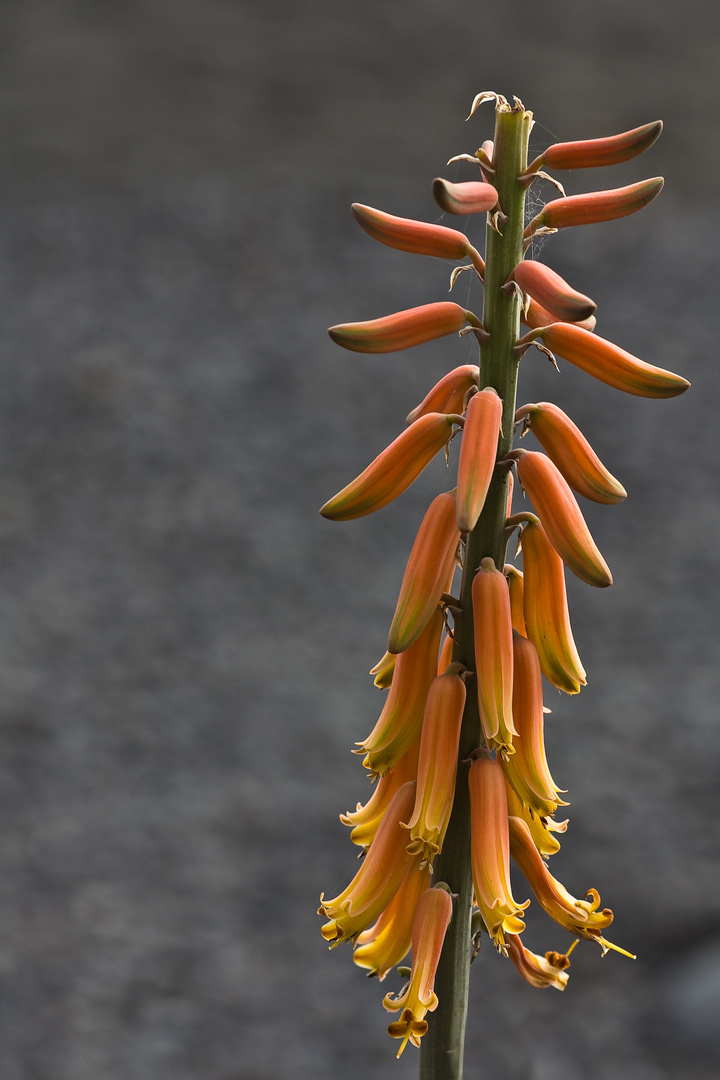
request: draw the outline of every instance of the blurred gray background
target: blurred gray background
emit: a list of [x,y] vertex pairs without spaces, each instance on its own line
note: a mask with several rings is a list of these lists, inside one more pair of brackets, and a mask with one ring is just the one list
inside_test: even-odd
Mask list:
[[[474,94],[486,88],[520,96],[536,116],[532,150],[556,140],[606,135],[663,117],[665,136],[645,157],[613,170],[563,175],[569,193],[665,174],[663,196],[634,219],[560,233],[542,255],[599,305],[599,332],[639,355],[691,378],[693,391],[668,403],[626,397],[532,351],[522,363],[521,401],[550,398],[565,406],[630,493],[626,505],[588,508],[587,518],[616,578],[607,592],[568,582],[574,629],[590,682],[578,699],[549,693],[548,750],[554,778],[569,790],[571,826],[552,868],[578,896],[592,884],[617,914],[611,938],[640,956],[635,963],[584,944],[575,952],[567,992],[534,991],[487,948],[474,970],[466,1075],[504,1080],[711,1080],[720,1052],[718,557],[718,151],[720,8],[715,1],[525,0],[362,0],[6,0],[0,7],[0,518],[1,672],[0,1075],[3,1080],[245,1080],[415,1077],[416,1051],[396,1063],[380,996],[393,984],[365,980],[344,948],[327,954],[315,913],[319,892],[337,893],[358,864],[338,815],[368,794],[352,745],[372,728],[383,699],[365,673],[380,656],[410,544],[430,496],[451,482],[440,460],[394,506],[353,524],[326,523],[316,510],[401,430],[406,413],[446,369],[474,358],[467,337],[375,359],[342,352],[327,339],[325,327],[446,297],[449,265],[384,249],[355,227],[348,204],[355,199],[403,215],[442,220],[430,197],[431,178],[472,179],[471,166],[443,164],[492,136],[492,107],[463,123]],[[530,919],[525,941],[537,951],[566,948],[570,937],[540,915]],[[479,311],[482,296],[462,278],[456,298]]]

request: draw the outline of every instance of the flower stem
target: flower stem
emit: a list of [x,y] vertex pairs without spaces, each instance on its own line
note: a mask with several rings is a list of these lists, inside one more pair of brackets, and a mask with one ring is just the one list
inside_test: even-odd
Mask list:
[[[421,1043],[420,1080],[462,1080],[464,1039],[467,1013],[471,943],[472,880],[470,860],[470,809],[465,760],[483,741],[476,693],[470,681],[460,740],[457,784],[453,812],[441,854],[435,861],[435,879],[447,882],[456,896],[453,917],[447,933],[434,987],[439,999],[437,1010],[429,1017],[429,1028]],[[497,452],[500,458],[512,447],[518,361],[512,349],[519,337],[520,303],[515,290],[504,294],[500,289],[523,256],[525,189],[516,180],[527,166],[527,148],[532,116],[521,106],[513,108],[501,102],[496,112],[494,180],[503,214],[508,218],[498,232],[487,226],[483,324],[491,336],[480,348],[480,389],[491,385],[503,400],[502,432]],[[474,576],[483,558],[490,556],[501,571],[504,564],[506,541],[504,533],[509,479],[507,470],[496,469],[480,519],[467,540],[461,592],[462,611],[456,619],[453,658],[473,671],[475,667],[471,589]]]

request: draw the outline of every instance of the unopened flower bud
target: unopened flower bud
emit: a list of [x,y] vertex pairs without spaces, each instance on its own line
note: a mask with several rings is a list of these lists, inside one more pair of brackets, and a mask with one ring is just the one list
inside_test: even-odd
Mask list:
[[442,644],[438,665],[438,675],[443,674],[452,662],[453,649],[454,641],[448,632]]
[[333,341],[349,350],[364,353],[385,353],[405,349],[459,331],[467,322],[479,327],[479,322],[474,315],[453,302],[443,301],[423,305],[374,320],[337,325],[329,328],[328,332]]
[[597,336],[582,328],[565,323],[554,323],[535,333],[550,350],[600,381],[625,392],[638,396],[650,398],[670,398],[682,393],[691,385],[688,381],[673,372],[648,364],[610,342]]
[[578,428],[558,406],[548,402],[525,405],[515,413],[515,422],[524,421],[525,427],[532,431],[548,455],[574,490],[590,500],[605,504],[612,504],[622,501],[627,494],[624,488],[604,466]]
[[463,413],[465,398],[469,390],[473,387],[477,387],[479,369],[477,365],[462,365],[454,369],[447,374],[433,387],[420,404],[408,414],[407,421],[408,425],[429,412],[452,413]]
[[[524,324],[532,329],[544,327],[556,322],[557,318],[535,301],[535,300],[531,299],[526,309],[521,312],[521,320]],[[591,314],[588,318],[572,323],[591,332],[595,329],[597,321],[595,316]]]
[[451,437],[453,424],[463,421],[458,417],[439,413],[428,413],[404,430],[360,475],[325,504],[320,511],[321,515],[330,520],[343,521],[361,517],[380,509],[404,492],[448,441]]
[[508,585],[510,600],[512,625],[513,629],[523,636],[527,637],[523,613],[523,573],[511,564],[505,564],[504,572]]
[[369,235],[388,246],[408,252],[455,260],[463,258],[473,250],[469,240],[463,233],[447,227],[394,216],[358,203],[353,203],[352,210],[355,218],[360,225]]
[[574,289],[558,274],[543,263],[527,259],[520,262],[511,273],[508,281],[513,281],[526,293],[541,305],[557,319],[576,323],[592,316],[597,305],[588,297]]
[[504,754],[513,754],[513,737],[516,733],[512,718],[512,691],[513,667],[512,621],[508,586],[504,576],[495,566],[491,558],[485,558],[472,583],[472,593],[476,676],[479,710],[484,735],[490,749],[495,749]]
[[657,140],[663,129],[662,121],[657,121],[616,135],[597,139],[558,143],[547,148],[537,161],[538,165],[542,164],[554,169],[571,169],[607,166],[626,161],[644,152]]
[[503,407],[502,401],[493,388],[487,388],[472,397],[468,403],[458,465],[457,508],[457,525],[462,532],[468,532],[474,529],[483,507],[496,462]]
[[563,564],[540,522],[526,524],[522,532],[523,578],[523,617],[528,637],[536,647],[543,674],[556,688],[570,694],[577,694],[586,681],[585,674],[571,631],[567,601]]
[[424,517],[409,557],[388,639],[388,650],[392,653],[401,653],[417,639],[437,607],[449,576],[455,564],[455,556],[461,534],[456,521],[457,506],[455,492],[441,494],[434,499]]
[[495,188],[490,184],[478,181],[464,182],[455,184],[437,177],[433,182],[433,196],[440,207],[448,213],[461,216],[493,210],[498,201],[498,194]]
[[550,201],[525,229],[524,237],[529,240],[540,227],[554,229],[608,221],[632,214],[649,204],[661,192],[664,182],[663,178],[657,177],[619,188],[570,196]]
[[612,584],[612,575],[593,539],[571,489],[558,469],[548,457],[538,452],[518,451],[518,477],[536,509],[549,539],[564,562],[579,578],[596,587],[606,587]]

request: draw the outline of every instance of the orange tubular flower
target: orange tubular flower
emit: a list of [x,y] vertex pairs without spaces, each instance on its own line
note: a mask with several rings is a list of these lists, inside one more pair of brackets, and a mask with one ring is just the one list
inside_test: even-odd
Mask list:
[[555,952],[548,952],[542,957],[525,948],[520,938],[516,935],[507,934],[506,941],[508,955],[517,970],[530,985],[536,988],[546,988],[551,986],[561,991],[565,989],[569,977],[566,969],[571,965],[568,955]]
[[455,557],[460,536],[456,521],[456,497],[454,492],[440,494],[434,499],[424,517],[409,557],[389,635],[388,652],[397,654],[408,648],[420,635],[439,603],[449,575],[455,564]]
[[586,498],[599,503],[612,504],[622,501],[627,494],[624,488],[604,466],[578,428],[560,408],[548,401],[524,406],[515,412],[515,422],[524,421],[525,430],[531,430],[572,488]]
[[431,303],[403,311],[374,320],[336,325],[327,331],[334,342],[352,351],[367,353],[384,353],[402,350],[459,331],[467,321],[474,326],[480,326],[476,316],[452,302],[445,301]]
[[335,945],[352,938],[375,922],[397,891],[413,856],[406,852],[406,834],[400,824],[409,814],[415,800],[415,782],[408,782],[397,791],[384,816],[376,836],[350,885],[333,900],[324,901],[322,894],[319,913],[331,920],[321,928],[322,936]]
[[523,613],[523,574],[511,564],[504,564],[504,574],[507,580],[510,599],[512,628],[523,636],[527,636]]
[[378,663],[368,673],[374,676],[374,685],[381,689],[388,689],[392,683],[396,659],[396,655],[387,651]]
[[404,959],[411,946],[414,915],[421,895],[429,887],[430,869],[428,865],[421,869],[414,860],[409,866],[398,890],[375,924],[357,937],[357,946],[352,954],[355,964],[368,970],[368,975],[376,975],[381,982],[390,970]]
[[544,166],[555,169],[572,169],[608,166],[626,161],[644,152],[656,141],[664,128],[661,120],[613,136],[597,139],[558,143],[547,148],[532,164],[525,173],[529,174]]
[[548,817],[556,811],[558,805],[568,805],[558,797],[559,790],[552,779],[547,762],[544,744],[544,722],[541,669],[537,651],[531,641],[514,632],[513,637],[514,661],[512,711],[517,734],[513,744],[516,752],[503,763],[505,773],[515,791],[524,805],[541,817]]
[[373,730],[356,753],[365,755],[363,764],[373,775],[382,776],[397,763],[420,735],[427,696],[431,684],[437,673],[439,646],[444,623],[442,610],[438,606],[418,639],[398,657],[392,684],[382,712]]
[[605,940],[600,932],[613,922],[613,912],[607,908],[599,911],[600,897],[595,889],[589,889],[586,894],[591,900],[579,900],[572,896],[559,881],[552,876],[534,844],[527,825],[521,819],[513,817],[509,819],[510,845],[512,857],[528,881],[538,901],[550,917],[577,936],[600,944],[604,955],[609,948],[635,959],[633,955]]
[[[545,327],[556,322],[556,317],[531,298],[526,309],[521,310],[521,321],[527,326],[533,329]],[[594,330],[597,322],[596,317],[593,315],[585,319],[572,323],[591,332]]]
[[453,669],[460,665],[453,665],[450,670],[436,677],[431,686],[428,695],[423,722],[418,765],[416,799],[413,813],[406,827],[410,832],[411,842],[408,846],[408,852],[421,855],[421,867],[428,863],[431,867],[435,855],[441,851],[454,800],[459,739],[466,694],[464,681]]
[[683,393],[691,385],[688,381],[673,372],[648,364],[608,341],[599,337],[580,327],[565,323],[555,323],[540,329],[536,334],[550,350],[600,381],[615,388],[634,395],[649,398],[670,398]]
[[523,575],[523,612],[527,635],[537,649],[542,672],[556,688],[570,694],[578,693],[581,685],[586,683],[585,671],[577,651],[571,630],[566,593],[563,564],[539,521],[532,521],[525,526],[522,533]]
[[530,239],[540,227],[553,229],[609,221],[634,213],[649,204],[661,192],[664,182],[663,177],[656,177],[620,188],[565,197],[548,202],[541,212],[529,223],[524,233],[525,239]]
[[352,210],[358,224],[372,237],[390,247],[408,252],[454,260],[461,259],[476,251],[463,233],[447,227],[394,216],[358,203],[353,203]]
[[479,371],[479,367],[475,365],[462,365],[452,370],[435,385],[420,404],[407,415],[407,424],[412,423],[422,416],[429,412],[450,413],[463,413],[465,396],[472,387],[477,387]]
[[505,934],[520,934],[525,927],[523,914],[530,901],[520,905],[513,899],[509,876],[510,860],[507,803],[504,774],[501,765],[487,756],[478,756],[470,766],[468,780],[471,809],[471,856],[474,897],[488,932],[500,950],[505,951]]
[[414,917],[412,933],[412,966],[410,980],[403,992],[395,999],[391,992],[383,999],[383,1006],[388,1011],[402,1011],[400,1019],[388,1025],[390,1037],[403,1039],[397,1055],[398,1059],[409,1041],[419,1047],[421,1037],[426,1033],[428,1025],[424,1018],[428,1011],[434,1011],[439,1001],[433,989],[436,972],[446,932],[452,917],[452,899],[446,888],[436,887],[427,890],[421,894]]
[[433,196],[440,207],[448,213],[461,216],[471,214],[490,211],[498,204],[498,194],[496,190],[491,184],[480,182],[464,182],[455,184],[437,177],[433,182]]
[[415,781],[417,776],[420,741],[418,737],[412,745],[400,759],[397,764],[379,779],[369,800],[363,805],[357,804],[356,810],[339,815],[341,822],[353,828],[349,838],[353,843],[361,847],[368,847],[373,840],[382,819],[397,790],[409,781]]
[[515,792],[506,776],[506,790],[508,802],[508,813],[510,817],[517,817],[522,819],[528,827],[534,843],[541,855],[546,860],[560,849],[561,845],[554,834],[567,832],[568,819],[558,823],[551,817],[542,818],[532,813],[522,803]]
[[379,510],[404,492],[448,441],[451,437],[453,425],[461,421],[461,417],[430,412],[401,433],[361,474],[326,503],[320,510],[321,515],[330,520],[343,521],[360,517]]
[[557,273],[542,263],[532,260],[524,260],[517,265],[508,278],[509,283],[513,281],[525,292],[557,319],[575,323],[592,317],[597,305],[588,297],[575,290]]
[[520,481],[534,505],[552,544],[567,566],[582,580],[595,587],[606,587],[612,584],[612,575],[593,539],[569,485],[553,462],[543,454],[530,451],[515,451],[519,456],[517,468]]
[[517,734],[513,725],[512,714],[513,651],[512,638],[512,621],[508,586],[503,574],[496,569],[492,558],[485,558],[472,583],[472,593],[476,674],[479,710],[484,735],[489,747],[505,755],[513,753],[513,736]]
[[462,532],[469,532],[474,528],[482,510],[495,466],[502,418],[502,401],[493,388],[485,388],[470,399],[467,407],[458,467],[457,506],[457,525]]

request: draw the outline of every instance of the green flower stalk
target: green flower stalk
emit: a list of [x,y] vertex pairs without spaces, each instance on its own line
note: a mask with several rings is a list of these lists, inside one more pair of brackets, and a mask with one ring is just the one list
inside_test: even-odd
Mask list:
[[[371,673],[388,695],[377,722],[358,752],[377,789],[367,804],[341,816],[366,854],[356,877],[338,897],[321,903],[324,937],[332,945],[351,941],[357,964],[382,978],[405,958],[412,937],[411,982],[397,995],[385,995],[384,1008],[402,1013],[389,1026],[389,1035],[420,1047],[420,1080],[461,1080],[470,964],[483,933],[532,987],[565,989],[572,947],[538,956],[521,944],[526,903],[513,899],[508,868],[512,857],[544,911],[566,932],[631,957],[603,936],[614,917],[592,886],[577,899],[546,869],[568,824],[554,819],[562,801],[545,757],[542,676],[563,693],[578,694],[587,679],[570,630],[564,567],[591,586],[605,588],[613,578],[590,533],[575,495],[610,506],[627,495],[567,414],[548,401],[516,407],[517,369],[530,346],[560,357],[612,388],[647,398],[675,397],[690,386],[681,376],[651,365],[595,334],[595,303],[534,257],[532,239],[566,228],[624,217],[648,205],[662,189],[661,178],[603,191],[565,196],[551,201],[528,223],[525,194],[544,168],[581,169],[625,162],[649,149],[663,129],[659,121],[615,136],[550,146],[529,165],[526,156],[533,115],[519,102],[488,91],[476,97],[470,115],[487,100],[495,104],[495,137],[466,159],[477,166],[476,180],[458,183],[435,179],[432,194],[448,215],[487,215],[484,257],[468,236],[450,227],[409,220],[355,203],[357,223],[374,239],[402,251],[467,262],[453,270],[450,287],[465,269],[484,282],[483,319],[453,302],[436,302],[366,322],[341,324],[328,331],[335,342],[352,352],[390,352],[456,333],[476,336],[479,363],[452,367],[407,416],[408,427],[356,478],[325,504],[321,512],[327,519],[344,521],[380,510],[402,493],[455,434],[461,442],[457,475],[430,505],[413,545],[389,634],[388,651]],[[512,514],[513,470],[536,511]],[[534,432],[543,451],[513,448],[517,430]],[[507,544],[518,529],[522,571],[507,561]],[[452,594],[457,564],[463,567],[459,596]]]

